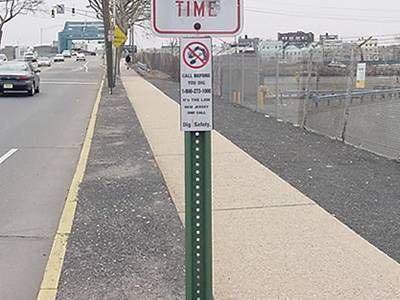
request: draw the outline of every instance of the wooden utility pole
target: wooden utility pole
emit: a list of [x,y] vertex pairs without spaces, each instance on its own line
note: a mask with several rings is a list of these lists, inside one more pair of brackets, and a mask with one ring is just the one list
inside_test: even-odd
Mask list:
[[105,48],[106,55],[107,75],[107,80],[110,93],[112,93],[112,90],[114,86],[113,77],[113,70],[112,47],[112,34],[110,18],[109,1],[110,0],[102,0],[103,21],[104,25]]

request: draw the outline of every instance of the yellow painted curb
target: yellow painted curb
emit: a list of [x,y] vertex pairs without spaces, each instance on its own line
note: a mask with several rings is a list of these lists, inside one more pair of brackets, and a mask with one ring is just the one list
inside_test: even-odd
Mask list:
[[36,300],[52,300],[56,299],[57,291],[58,286],[63,264],[69,235],[70,235],[77,204],[77,198],[80,184],[81,184],[85,171],[95,127],[104,81],[103,79],[100,85],[87,129],[86,136],[82,148],[78,164],[68,193],[63,211],[56,234],[55,235],[52,247],[46,267],[38,295]]

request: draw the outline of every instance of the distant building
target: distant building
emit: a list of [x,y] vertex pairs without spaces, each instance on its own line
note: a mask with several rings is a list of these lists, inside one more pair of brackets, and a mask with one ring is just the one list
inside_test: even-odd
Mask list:
[[[376,38],[372,38],[372,39],[368,41],[365,45],[362,46],[362,49],[364,57],[364,61],[378,61],[379,59],[379,54],[378,39]],[[365,38],[363,37],[358,40],[358,44],[360,44],[368,38]]]
[[87,52],[88,48],[88,43],[84,41],[73,41],[72,44],[72,49],[77,49],[86,50]]
[[[356,43],[354,42],[344,42],[343,45],[343,59],[339,62],[343,62],[350,63],[352,59],[352,51],[355,51],[356,51],[358,47]],[[354,52],[354,59],[358,60],[360,58],[357,58],[356,53],[357,52]]]
[[22,46],[17,46],[15,50],[15,53],[16,59],[22,58],[24,56],[25,52],[31,52],[34,50],[30,47]]
[[303,49],[307,51],[307,57],[311,58],[310,52],[312,52],[312,61],[315,63],[323,63],[324,61],[324,51],[322,47],[316,43],[313,43],[313,44],[308,47],[309,48]]
[[12,60],[16,58],[16,53],[17,47],[13,46],[5,46],[4,48],[0,50],[1,55],[2,54],[5,54],[7,56],[8,60]]
[[258,53],[264,58],[268,60],[276,60],[277,58],[282,59],[284,58],[284,54],[283,43],[282,41],[268,40],[263,40],[258,43]]
[[305,52],[301,49],[294,45],[290,45],[286,47],[284,51],[284,57],[286,62],[289,63],[298,63],[303,61]]
[[333,41],[338,40],[339,40],[339,35],[335,34],[331,34],[327,33],[323,35],[320,35],[319,38],[319,42],[321,45],[325,42],[323,41],[335,40]]
[[343,40],[339,39],[339,35],[326,33],[325,35],[320,35],[319,40],[319,44],[321,45],[323,54],[322,53],[324,63],[338,62],[342,62],[346,59],[344,59],[345,53],[344,54]]
[[298,32],[278,33],[278,41],[282,41],[284,45],[284,49],[285,48],[289,46],[296,46],[297,48],[301,48],[306,47],[310,45],[314,42],[314,34],[311,32],[306,33],[302,31],[296,31]]
[[54,47],[50,45],[43,45],[39,46],[35,46],[34,48],[35,53],[36,52],[38,56],[50,56],[54,55],[58,53],[58,47]]
[[379,60],[383,61],[384,62],[390,62],[395,63],[393,62],[399,63],[400,61],[400,44],[398,45],[386,45],[378,46],[379,52]]
[[233,43],[231,43],[231,48],[238,50],[236,52],[242,53],[243,52],[250,53],[254,53],[258,51],[258,45],[260,41],[260,39],[258,38],[250,38],[246,35],[243,37],[239,37],[238,41]]

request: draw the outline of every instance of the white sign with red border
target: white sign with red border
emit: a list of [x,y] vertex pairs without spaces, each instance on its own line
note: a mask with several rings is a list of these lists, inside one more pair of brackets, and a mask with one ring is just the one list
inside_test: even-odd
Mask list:
[[181,72],[180,76],[181,112],[181,131],[211,131],[213,128],[213,104],[212,81],[212,47],[211,38],[181,38],[181,59],[180,68]]
[[152,25],[154,33],[159,36],[180,37],[197,35],[216,36],[234,36],[240,34],[243,26],[243,0],[152,0],[151,10],[152,20]]

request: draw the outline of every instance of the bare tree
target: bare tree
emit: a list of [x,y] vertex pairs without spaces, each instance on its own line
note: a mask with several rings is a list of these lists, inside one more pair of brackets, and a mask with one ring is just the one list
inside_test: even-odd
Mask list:
[[[137,26],[147,28],[147,22],[150,18],[150,4],[151,0],[112,0],[110,1],[116,1],[116,23],[126,35],[128,31],[129,27],[133,24]],[[102,0],[88,0],[89,4],[95,11],[100,18],[102,18]],[[112,4],[110,6],[110,13],[112,16]]]
[[[114,0],[110,0],[111,4],[109,5],[110,15],[113,15],[113,5],[115,1],[116,13],[115,23],[119,26],[122,31],[126,34],[131,26],[133,25],[144,28],[148,28],[148,21],[150,18],[150,11],[151,9],[150,4],[151,0]],[[98,17],[102,19],[103,17],[103,0],[88,0],[89,4],[95,11]],[[123,47],[119,47],[116,52],[117,57],[116,61],[119,62],[122,55]],[[116,66],[118,74],[120,71],[120,66],[118,63]]]
[[0,0],[0,45],[2,40],[3,34],[3,26],[17,16],[23,14],[34,13],[39,7],[43,2],[43,0]]

